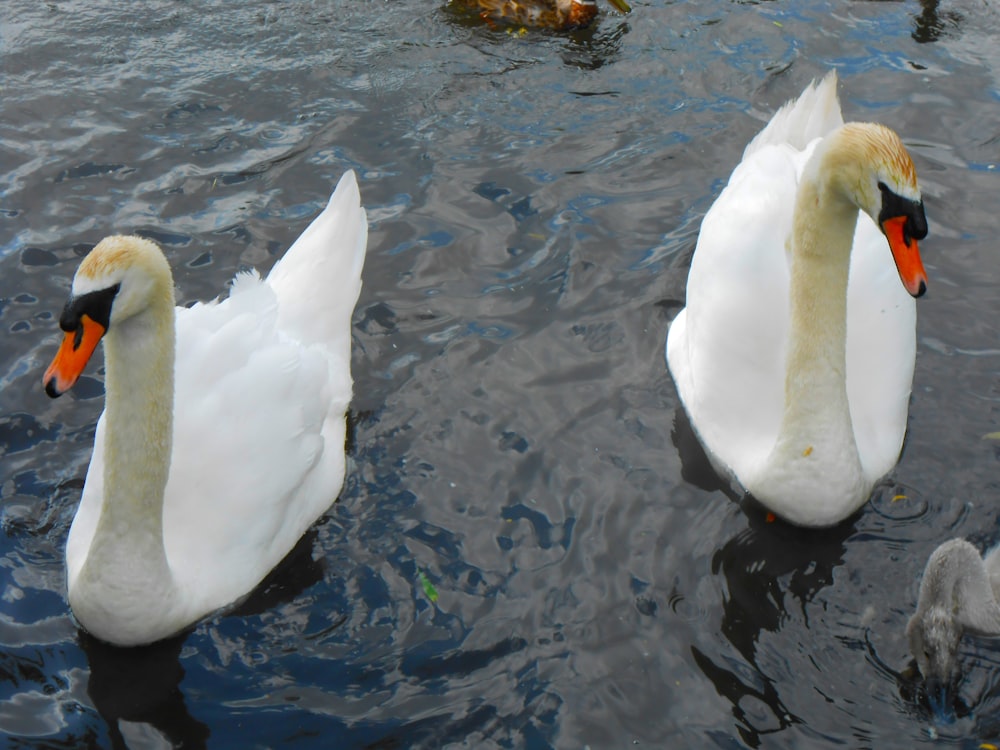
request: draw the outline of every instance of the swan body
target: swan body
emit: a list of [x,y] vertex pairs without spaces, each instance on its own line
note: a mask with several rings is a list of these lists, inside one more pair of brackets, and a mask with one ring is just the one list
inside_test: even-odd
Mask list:
[[911,159],[896,134],[882,125],[843,122],[833,72],[781,109],[747,147],[727,186],[704,217],[688,277],[686,305],[670,325],[665,354],[682,402],[711,462],[723,476],[740,484],[770,510],[790,522],[805,526],[828,526],[848,517],[866,501],[874,484],[896,464],[902,446],[915,358],[915,297],[922,295],[927,283],[916,240],[926,236],[926,218]]
[[[952,539],[941,544],[929,557],[920,585],[917,610],[907,624],[907,635],[911,651],[916,659],[919,670],[929,684],[947,688],[957,671],[957,650],[963,633],[988,636],[1000,636],[1000,547],[995,548],[982,558],[974,546],[962,539]],[[932,696],[938,691],[931,689]]]
[[353,391],[350,372],[351,318],[360,290],[368,227],[353,172],[344,174],[327,206],[262,280],[254,271],[236,276],[228,299],[175,309],[172,277],[166,260],[155,243],[136,237],[108,237],[82,260],[60,321],[66,338],[43,380],[48,394],[55,397],[73,385],[100,339],[105,346],[106,404],[96,430],[94,450],[66,549],[69,602],[81,626],[100,639],[123,646],[145,644],[173,635],[207,614],[246,595],[289,552],[304,532],[337,499],[345,473],[345,414]]

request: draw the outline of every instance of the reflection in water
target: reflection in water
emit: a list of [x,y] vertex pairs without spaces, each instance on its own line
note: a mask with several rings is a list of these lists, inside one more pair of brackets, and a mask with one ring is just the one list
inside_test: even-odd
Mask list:
[[[777,633],[788,618],[787,596],[792,596],[802,613],[820,590],[832,582],[835,568],[843,563],[846,539],[855,531],[852,523],[845,523],[831,529],[805,530],[780,521],[768,522],[765,515],[755,508],[745,509],[749,526],[726,543],[712,558],[712,571],[725,577],[727,595],[724,600],[721,631],[743,657],[751,669],[734,669],[714,663],[704,654],[695,653],[695,660],[720,694],[733,703],[733,713],[739,722],[738,729],[746,742],[755,745],[759,743],[759,735],[783,729],[800,721],[787,710],[772,679],[758,667],[756,656],[757,644],[761,631]],[[767,707],[777,721],[777,726],[757,726],[749,716],[743,700],[751,696]]]
[[[760,746],[760,736],[779,732],[801,720],[791,715],[781,701],[773,681],[758,673],[755,686],[743,681],[736,673],[716,664],[696,647],[692,646],[692,655],[697,665],[713,684],[720,695],[733,704],[733,714],[737,721],[737,730],[744,742],[753,747]],[[766,706],[778,720],[777,726],[768,728],[756,726],[750,712],[743,707],[748,703],[747,699],[755,699]]]
[[573,43],[563,50],[562,59],[566,65],[586,70],[596,70],[604,66],[615,62],[620,58],[624,39],[630,28],[628,22],[620,21],[609,30],[593,27],[575,32],[570,37]]
[[854,532],[854,524],[845,523],[829,529],[808,530],[792,526],[779,520],[768,522],[762,513],[752,512],[747,514],[749,527],[727,542],[713,557],[712,571],[725,575],[729,596],[724,603],[722,631],[748,661],[753,661],[756,641],[760,631],[778,632],[787,612],[785,599],[788,594],[796,599],[802,612],[820,590],[832,582],[834,569],[843,563],[846,539]]
[[313,558],[313,550],[317,542],[317,528],[323,523],[322,519],[310,527],[286,556],[243,601],[228,613],[233,616],[245,617],[271,611],[280,605],[292,601],[307,589],[323,581],[323,569],[322,558],[318,560]]
[[[180,653],[188,633],[144,647],[122,648],[106,644],[81,631],[80,642],[90,666],[90,675],[87,692],[97,711],[105,722],[114,748],[128,748],[141,737],[149,741],[150,730],[167,739],[172,747],[196,748],[207,747],[209,727],[189,714],[180,685],[185,673],[180,662]],[[311,556],[318,532],[314,526],[299,541],[290,553],[229,615],[244,617],[268,611],[294,599],[306,589],[323,580],[323,565]]]
[[185,635],[144,647],[126,649],[105,644],[81,632],[80,643],[88,659],[91,669],[88,693],[96,709],[107,724],[113,748],[124,748],[130,746],[121,728],[136,724],[149,726],[168,740],[173,747],[197,748],[206,746],[209,735],[209,727],[189,715],[179,686],[184,674],[179,658]]
[[914,29],[911,35],[914,40],[919,43],[935,42],[945,34],[949,26],[956,29],[964,19],[960,13],[953,11],[938,12],[939,0],[920,0],[921,12],[914,17]]
[[[763,672],[757,663],[757,644],[761,631],[777,633],[788,618],[786,600],[789,595],[796,601],[802,614],[818,592],[832,582],[835,568],[843,563],[846,539],[855,532],[854,523],[844,523],[829,529],[802,529],[772,518],[748,495],[740,502],[749,525],[720,548],[712,558],[712,574],[722,573],[726,581],[726,595],[723,602],[721,632],[745,660],[741,665],[729,660],[725,665],[718,663],[696,647],[691,647],[694,660],[722,696],[732,703],[738,730],[744,741],[753,746],[759,745],[761,735],[780,731],[799,721],[783,703],[773,679]],[[741,500],[732,489],[713,469],[682,408],[677,408],[671,438],[681,458],[683,479],[707,491],[722,491],[735,501]],[[765,706],[777,721],[766,726],[747,709],[748,699]]]
[[704,449],[692,427],[689,416],[684,408],[679,406],[675,412],[671,440],[677,449],[681,464],[681,476],[684,481],[708,492],[721,491],[734,501],[738,501],[739,497],[733,491],[728,482],[721,478],[712,466]]

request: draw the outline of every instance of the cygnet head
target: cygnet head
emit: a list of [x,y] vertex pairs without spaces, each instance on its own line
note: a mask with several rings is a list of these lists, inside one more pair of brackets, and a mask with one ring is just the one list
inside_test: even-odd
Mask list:
[[926,682],[928,694],[933,696],[945,689],[956,679],[958,672],[958,649],[963,630],[953,613],[941,606],[935,606],[923,611],[919,611],[911,617],[907,626],[907,635],[911,652],[914,656],[921,674]]
[[1000,636],[1000,609],[994,584],[998,559],[994,552],[984,560],[975,546],[963,539],[957,538],[946,541],[934,550],[928,559],[920,584],[917,609],[907,626],[907,635],[911,651],[924,678],[928,697],[935,708],[947,710],[949,689],[958,681],[958,644],[964,633],[987,636]]
[[58,322],[65,334],[62,346],[42,379],[48,396],[57,397],[73,386],[101,340],[108,331],[152,308],[170,311],[173,306],[173,283],[169,265],[158,246],[149,240],[133,236],[111,236],[99,242],[82,261],[74,277],[71,293]]

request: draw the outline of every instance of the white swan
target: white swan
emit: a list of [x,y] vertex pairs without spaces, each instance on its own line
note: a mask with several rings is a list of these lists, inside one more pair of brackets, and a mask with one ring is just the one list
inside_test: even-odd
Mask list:
[[956,674],[958,646],[963,633],[988,636],[1000,636],[1000,547],[995,548],[983,559],[973,545],[962,539],[952,539],[943,543],[930,555],[920,584],[917,610],[907,624],[907,635],[911,652],[916,659],[919,670],[927,682],[929,694],[935,698],[941,688],[947,689]]
[[354,174],[345,173],[326,207],[263,280],[254,272],[237,275],[228,300],[175,309],[172,275],[165,258],[155,243],[134,236],[105,238],[82,260],[60,321],[66,337],[44,377],[45,390],[54,398],[72,386],[102,337],[105,343],[106,405],[96,431],[94,451],[66,547],[69,602],[79,623],[95,637],[122,646],[145,644],[175,634],[207,614],[244,596],[288,553],[304,532],[338,497],[345,471],[345,413],[351,397],[351,316],[359,294],[367,237],[367,225]]
[[781,109],[747,147],[728,184],[704,218],[688,277],[686,305],[670,326],[665,353],[682,402],[713,465],[730,480],[734,479],[775,514],[804,527],[831,525],[850,515],[866,501],[874,484],[894,466],[901,450],[915,358],[915,300],[925,291],[926,279],[916,241],[927,235],[924,209],[911,159],[896,134],[880,124],[843,123],[836,94],[837,76],[832,73]]

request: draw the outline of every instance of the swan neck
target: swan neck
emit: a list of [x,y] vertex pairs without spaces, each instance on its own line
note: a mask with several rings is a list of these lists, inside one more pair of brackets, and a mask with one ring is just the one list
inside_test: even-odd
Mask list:
[[[842,190],[836,189],[814,162],[820,155],[814,154],[800,183],[794,210],[790,249],[789,328],[782,419],[775,444],[760,470],[747,484],[747,489],[788,521],[809,526],[833,524],[858,508],[870,492],[871,483],[864,475],[854,433],[847,392],[846,347],[848,272],[858,209]],[[805,505],[799,498],[810,496],[814,502]]]
[[106,392],[104,462],[104,491],[100,517],[83,571],[127,563],[125,569],[138,585],[147,586],[154,581],[168,581],[170,576],[163,539],[163,505],[172,449],[175,339],[172,296],[165,304],[155,305],[110,329],[105,339]]
[[790,316],[789,351],[786,366],[786,421],[794,422],[801,411],[811,414],[818,408],[829,413],[834,407],[849,420],[846,386],[847,289],[851,250],[859,209],[844,196],[812,180],[804,180],[800,188],[794,213],[790,276]]

